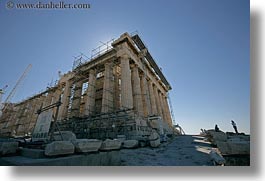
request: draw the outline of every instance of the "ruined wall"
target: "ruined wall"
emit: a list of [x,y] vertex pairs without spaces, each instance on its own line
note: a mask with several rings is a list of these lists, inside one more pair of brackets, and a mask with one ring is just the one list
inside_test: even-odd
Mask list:
[[[0,119],[0,126],[1,134],[7,134],[24,135],[32,132],[37,119],[37,111],[41,106],[44,107],[57,102],[60,99],[62,103],[59,110],[58,119],[62,122],[93,119],[90,117],[101,117],[98,120],[93,118],[94,124],[88,124],[90,132],[95,132],[92,137],[105,130],[104,134],[112,134],[113,122],[115,120],[117,124],[125,129],[116,129],[117,134],[122,132],[118,130],[134,129],[130,133],[135,132],[134,135],[141,134],[146,134],[145,131],[149,131],[146,119],[150,116],[160,116],[165,123],[171,128],[172,122],[167,97],[167,93],[171,88],[165,79],[161,71],[150,56],[146,47],[139,46],[139,38],[132,37],[126,33],[111,44],[113,48],[89,61],[84,63],[61,77],[56,86],[50,88],[43,92],[17,104],[15,104],[7,111],[5,111]],[[129,110],[127,117],[123,115],[118,119],[111,118],[111,121],[104,116],[123,110]],[[127,118],[127,124],[124,123]],[[71,129],[77,129],[72,127]]]

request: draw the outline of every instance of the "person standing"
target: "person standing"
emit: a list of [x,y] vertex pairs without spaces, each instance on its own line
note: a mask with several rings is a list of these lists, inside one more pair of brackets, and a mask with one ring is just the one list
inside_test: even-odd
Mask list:
[[215,132],[220,132],[220,130],[217,124],[215,126]]
[[236,124],[232,119],[231,122],[231,123],[234,129],[236,134],[238,134],[238,132]]

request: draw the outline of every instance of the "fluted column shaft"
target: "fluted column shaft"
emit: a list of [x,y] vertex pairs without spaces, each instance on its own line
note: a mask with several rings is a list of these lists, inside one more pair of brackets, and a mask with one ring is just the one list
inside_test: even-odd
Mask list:
[[142,96],[140,84],[140,80],[138,66],[134,65],[132,69],[132,74],[133,90],[133,94],[134,106],[136,113],[138,113],[139,116],[143,116],[144,115],[143,112],[143,107]]
[[123,56],[122,58],[121,56],[121,108],[124,109],[132,109],[133,107],[133,102],[132,87],[131,76],[131,72],[130,68],[129,59],[127,56]]
[[106,63],[105,64],[104,81],[103,90],[102,105],[101,112],[104,113],[105,113],[113,111],[113,83],[114,85],[113,74],[112,63],[108,62]]
[[87,89],[87,100],[85,102],[85,106],[84,115],[88,116],[89,115],[93,114],[95,111],[95,102],[96,86],[96,71],[93,69],[92,68],[89,72],[88,91]]
[[148,85],[150,98],[151,108],[151,115],[157,115],[158,113],[156,103],[155,95],[153,87],[153,84],[151,80],[149,80]]

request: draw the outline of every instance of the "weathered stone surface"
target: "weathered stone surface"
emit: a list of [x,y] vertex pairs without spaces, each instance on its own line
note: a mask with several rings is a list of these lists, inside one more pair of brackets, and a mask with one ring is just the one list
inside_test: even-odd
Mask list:
[[0,142],[0,155],[5,155],[12,154],[16,153],[16,152],[18,148],[18,142]]
[[211,159],[217,164],[220,165],[224,165],[226,161],[225,160],[220,153],[219,153],[215,150],[211,150],[210,155]]
[[250,154],[250,142],[248,141],[232,142],[226,141],[228,142],[217,141],[217,145],[222,154],[226,155],[239,154]]
[[[75,141],[76,140],[76,136],[73,132],[69,131],[62,131],[58,132],[54,132],[54,141]],[[62,138],[61,136],[62,134]],[[63,137],[63,140],[62,139]]]
[[123,143],[123,147],[126,148],[137,148],[138,146],[138,140],[125,140]]
[[215,142],[218,141],[227,141],[227,135],[223,132],[212,132],[213,138],[213,139]]
[[229,136],[228,138],[229,142],[233,142],[244,141],[250,141],[250,136],[248,135],[235,135],[233,136]]
[[55,141],[51,143],[46,145],[45,150],[45,155],[48,156],[55,156],[60,155],[73,154],[74,152],[74,148],[75,148],[73,144],[69,141]]
[[116,150],[121,148],[121,141],[117,140],[113,140],[107,139],[102,143],[100,150],[106,151],[109,150]]
[[76,152],[84,152],[82,153],[89,152],[94,152],[98,151],[101,146],[102,142],[101,140],[93,139],[76,139],[78,140],[71,142],[74,144]]
[[152,147],[159,147],[160,143],[160,137],[158,133],[154,130],[153,129],[149,137],[150,145]]

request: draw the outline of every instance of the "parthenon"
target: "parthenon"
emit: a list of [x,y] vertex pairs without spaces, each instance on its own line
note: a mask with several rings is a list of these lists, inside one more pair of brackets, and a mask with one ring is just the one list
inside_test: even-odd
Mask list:
[[[138,34],[132,34],[124,33],[117,39],[112,42],[110,47],[105,51],[94,56],[89,61],[81,62],[76,61],[73,70],[61,76],[56,85],[19,103],[10,103],[0,119],[0,129],[2,135],[21,135],[32,134],[35,126],[38,115],[36,112],[41,108],[52,104],[61,101],[58,114],[58,124],[61,130],[71,130],[80,138],[88,137],[95,138],[113,138],[119,135],[125,135],[132,138],[138,139],[143,136],[150,135],[152,128],[156,127],[162,134],[172,134],[173,126],[168,98],[168,93],[171,89],[170,85]],[[56,111],[54,107],[53,111],[54,115]]]

